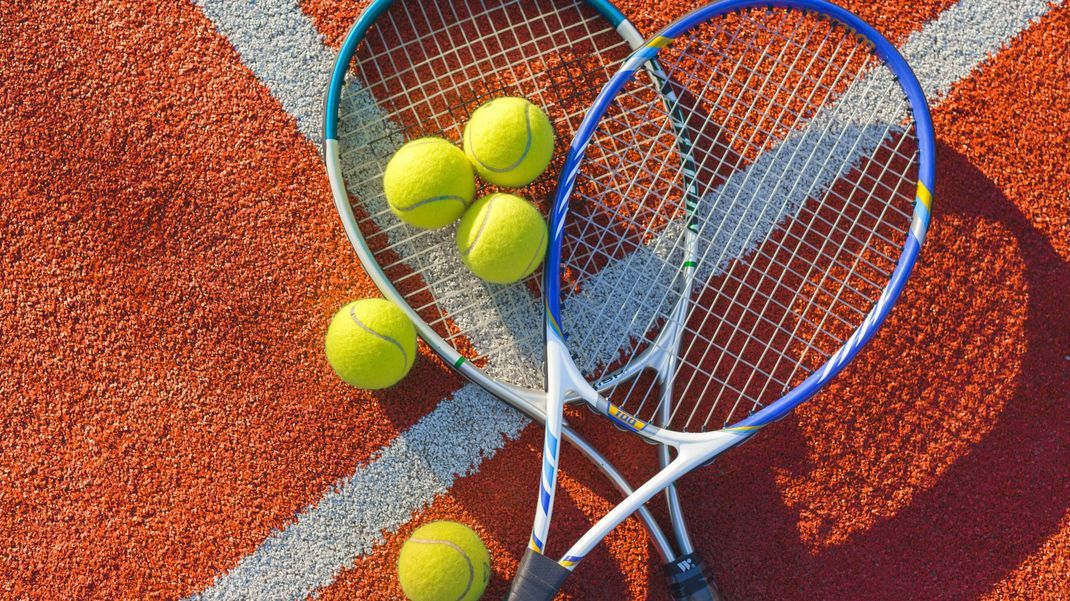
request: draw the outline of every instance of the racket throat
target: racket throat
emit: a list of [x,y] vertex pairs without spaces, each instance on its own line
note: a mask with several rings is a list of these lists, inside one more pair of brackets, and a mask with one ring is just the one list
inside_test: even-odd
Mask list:
[[680,344],[685,327],[688,303],[680,301],[673,311],[665,325],[650,344],[641,351],[623,367],[596,383],[593,387],[600,391],[609,390],[621,383],[636,377],[645,369],[650,369],[656,372],[659,386],[664,389],[669,386],[674,375],[679,361],[678,355]]
[[674,377],[679,358],[679,351],[685,328],[689,303],[686,297],[682,297],[669,316],[665,324],[650,345],[634,362],[642,368],[652,369],[657,373],[659,386],[664,388]]

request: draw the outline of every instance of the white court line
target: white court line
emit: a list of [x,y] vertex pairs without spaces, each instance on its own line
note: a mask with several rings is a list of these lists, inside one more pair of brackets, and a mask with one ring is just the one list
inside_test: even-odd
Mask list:
[[268,537],[257,549],[194,599],[303,599],[333,582],[337,573],[383,540],[384,532],[395,531],[437,496],[448,491],[456,477],[475,472],[481,460],[491,456],[509,440],[515,438],[528,422],[521,414],[472,385],[467,385],[381,450],[366,464],[331,490],[314,506],[302,512],[294,523]]
[[298,129],[309,139],[318,140],[320,136],[322,116],[322,100],[336,52],[324,44],[320,34],[299,6],[297,0],[194,0],[220,33],[226,37],[241,57],[242,61],[281,104],[283,109],[296,120]]
[[[382,541],[385,533],[397,529],[451,486],[456,477],[476,472],[480,464],[519,433],[528,420],[472,385],[466,385],[338,484],[315,505],[300,513],[292,524],[270,535],[258,548],[194,599],[296,599],[308,597],[333,582],[337,574]],[[321,98],[335,51],[324,47],[320,36],[294,0],[196,0],[199,6],[236,48],[244,63],[265,85],[296,122],[303,134],[314,140],[318,136]],[[902,48],[934,106],[953,87],[1029,26],[1065,0],[1050,3],[1046,0],[961,0],[909,38]]]

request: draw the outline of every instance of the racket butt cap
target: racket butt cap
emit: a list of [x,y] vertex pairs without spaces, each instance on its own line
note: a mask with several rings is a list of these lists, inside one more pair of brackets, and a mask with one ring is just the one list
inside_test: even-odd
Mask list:
[[707,579],[704,563],[696,553],[691,553],[681,556],[664,565],[664,570],[669,586],[671,597],[674,601],[723,601],[721,596],[715,584]]
[[513,580],[507,601],[552,601],[571,571],[549,557],[528,548],[520,563],[518,570]]

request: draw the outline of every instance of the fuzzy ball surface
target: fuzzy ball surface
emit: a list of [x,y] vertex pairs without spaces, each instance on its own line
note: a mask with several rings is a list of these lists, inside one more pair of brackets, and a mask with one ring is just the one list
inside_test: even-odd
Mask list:
[[383,185],[385,195],[392,212],[404,221],[414,226],[426,229],[440,228],[452,223],[462,215],[474,196],[475,180],[471,164],[463,152],[445,139],[428,137],[411,141],[400,148],[389,161],[384,172]]
[[386,388],[395,384],[407,374],[414,363],[416,352],[416,329],[403,310],[387,300],[374,298],[354,301],[343,306],[334,316],[328,328],[325,341],[325,348],[328,362],[340,378],[354,387],[373,390]]
[[509,284],[520,280],[534,272],[542,261],[546,252],[548,231],[544,218],[537,208],[521,197],[504,193],[494,193],[481,198],[472,204],[459,223],[456,235],[457,247],[466,266],[477,276],[489,282],[500,284]]
[[464,524],[450,521],[437,521],[419,527],[402,546],[398,562],[398,576],[403,591],[410,601],[475,601],[482,596],[490,577],[490,560],[488,552],[478,534]]
[[548,116],[539,108],[524,98],[505,97],[491,100],[474,111],[464,130],[464,151],[481,177],[490,183],[505,187],[522,187],[532,182],[547,169],[552,157],[554,144],[554,131]]

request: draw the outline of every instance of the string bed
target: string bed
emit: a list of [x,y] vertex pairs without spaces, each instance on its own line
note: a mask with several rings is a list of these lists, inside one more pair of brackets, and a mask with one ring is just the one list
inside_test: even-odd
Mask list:
[[[655,82],[641,72],[614,98],[590,142],[574,188],[562,249],[562,323],[570,353],[590,383],[605,381],[629,366],[667,356],[672,367],[670,401],[652,372],[620,383],[606,397],[641,419],[682,431],[708,431],[735,423],[790,391],[834,354],[865,318],[887,284],[909,230],[918,176],[917,144],[910,105],[897,81],[864,40],[834,21],[783,9],[757,9],[734,13],[698,27],[662,51],[658,58],[669,82]],[[674,312],[681,309],[681,337],[672,336]],[[668,421],[658,418],[664,401],[671,404]],[[658,89],[667,84],[674,92],[671,104]]]

